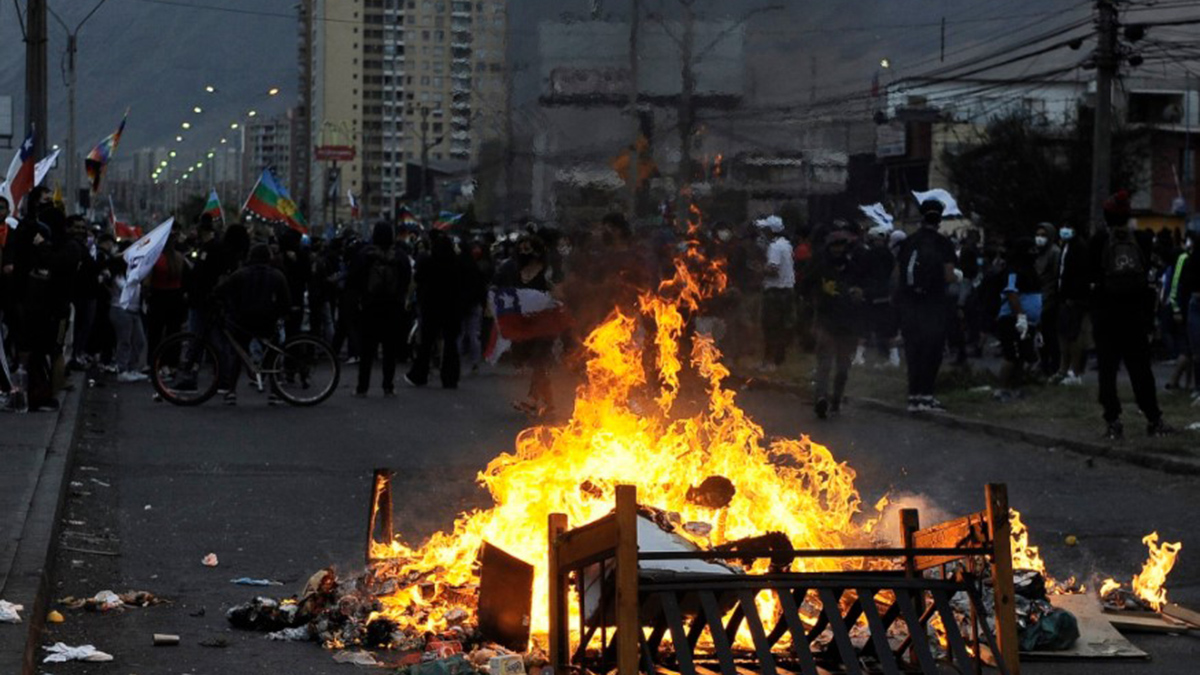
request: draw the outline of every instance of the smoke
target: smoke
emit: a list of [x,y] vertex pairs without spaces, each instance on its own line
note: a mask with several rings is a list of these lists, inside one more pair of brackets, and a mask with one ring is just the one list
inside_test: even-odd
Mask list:
[[922,494],[902,492],[889,496],[889,502],[883,510],[874,533],[892,546],[898,547],[902,545],[899,530],[899,514],[902,509],[918,509],[921,527],[927,527],[953,519],[955,516],[938,505],[932,498]]

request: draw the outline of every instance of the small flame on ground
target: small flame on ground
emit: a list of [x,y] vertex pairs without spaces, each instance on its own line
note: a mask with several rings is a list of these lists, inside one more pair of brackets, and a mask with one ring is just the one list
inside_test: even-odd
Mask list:
[[1165,542],[1158,546],[1159,535],[1156,531],[1145,536],[1142,541],[1149,549],[1149,558],[1144,565],[1141,573],[1133,577],[1131,585],[1138,597],[1147,602],[1156,611],[1161,610],[1168,600],[1164,585],[1167,576],[1173,567],[1178,554],[1182,547],[1182,542],[1171,543]]

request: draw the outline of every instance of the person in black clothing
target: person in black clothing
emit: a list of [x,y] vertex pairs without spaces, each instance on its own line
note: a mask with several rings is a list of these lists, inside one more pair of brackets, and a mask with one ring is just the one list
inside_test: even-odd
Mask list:
[[900,365],[899,352],[895,342],[899,332],[899,322],[894,304],[892,286],[896,259],[888,246],[888,230],[880,225],[868,231],[868,245],[861,253],[862,288],[864,296],[866,318],[865,343],[860,349],[865,358],[865,349],[874,348],[879,360],[877,365],[886,363],[896,367]]
[[[818,418],[825,419],[831,413],[835,414],[839,412],[852,358],[861,328],[864,299],[862,276],[849,252],[854,238],[849,231],[839,230],[831,233],[825,238],[823,250],[818,254],[803,283],[807,286],[805,296],[813,300],[816,343],[815,405],[814,410]],[[830,370],[834,370],[832,394],[829,387]]]
[[1058,230],[1061,243],[1058,261],[1058,283],[1056,296],[1058,301],[1057,328],[1060,350],[1060,364],[1055,379],[1063,385],[1074,386],[1082,384],[1082,376],[1086,365],[1086,333],[1083,328],[1087,319],[1091,289],[1090,272],[1088,268],[1087,241],[1082,239],[1072,225],[1064,225]]
[[281,257],[281,268],[287,280],[292,302],[292,306],[284,320],[285,334],[289,338],[300,334],[304,316],[304,302],[312,278],[312,264],[308,249],[303,244],[304,235],[293,229],[285,228],[279,238]]
[[457,340],[462,318],[460,265],[452,242],[446,233],[434,229],[430,236],[430,251],[417,261],[414,277],[420,325],[420,343],[413,364],[404,379],[411,385],[419,387],[427,385],[434,348],[441,342],[440,378],[444,388],[457,388],[460,372],[460,362],[457,347]]
[[[284,318],[291,307],[291,299],[286,279],[278,269],[271,265],[271,253],[267,244],[257,244],[250,249],[249,263],[218,284],[213,292],[216,299],[224,309],[232,323],[228,327],[240,346],[248,351],[251,340],[257,338],[275,338],[279,321]],[[240,361],[233,358],[229,368],[222,368],[222,388],[226,390],[225,400],[228,405],[236,404],[236,386],[240,373]]]
[[385,397],[394,396],[394,383],[397,351],[402,340],[402,316],[412,272],[407,256],[397,254],[392,226],[386,222],[377,222],[373,230],[371,244],[360,250],[351,264],[346,284],[353,287],[359,300],[358,314],[361,345],[361,358],[358,365],[358,378],[355,396],[365,397],[368,391],[375,357],[382,347],[382,386]]
[[938,412],[946,409],[934,396],[937,375],[944,357],[949,315],[946,287],[955,279],[956,252],[950,240],[938,232],[944,207],[940,200],[930,199],[919,204],[923,221],[919,230],[902,242],[897,256],[898,277],[897,307],[900,313],[908,373],[908,408],[910,412]]
[[1093,238],[1090,253],[1090,264],[1093,294],[1093,325],[1099,368],[1100,401],[1107,426],[1105,437],[1116,441],[1123,438],[1122,409],[1117,390],[1117,376],[1120,366],[1124,362],[1139,407],[1148,421],[1147,432],[1153,437],[1174,432],[1165,422],[1158,404],[1155,380],[1151,367],[1150,337],[1153,333],[1155,308],[1154,293],[1149,280],[1149,254],[1139,243],[1131,227],[1129,194],[1122,190],[1106,201],[1103,210],[1108,229],[1100,232]]
[[74,216],[69,219],[69,233],[78,251],[79,262],[71,292],[71,303],[74,309],[73,335],[71,360],[67,364],[68,369],[84,371],[91,363],[91,354],[90,343],[96,316],[96,300],[100,278],[99,268],[96,257],[96,241],[94,235],[88,231],[85,219],[81,216]]
[[1187,337],[1192,354],[1193,382],[1193,390],[1191,396],[1192,406],[1200,406],[1200,246],[1200,230],[1192,230],[1187,233],[1184,243],[1184,249],[1188,256],[1181,273],[1178,294],[1178,302],[1184,310],[1184,320],[1187,330]]
[[475,241],[466,246],[460,255],[460,263],[462,271],[462,283],[464,316],[459,346],[460,355],[468,360],[472,372],[478,371],[482,360],[483,317],[488,295],[488,281],[485,270],[487,252],[482,243]]

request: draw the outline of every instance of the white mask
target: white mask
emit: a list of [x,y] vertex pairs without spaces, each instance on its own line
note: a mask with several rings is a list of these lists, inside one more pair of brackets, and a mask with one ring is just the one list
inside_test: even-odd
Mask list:
[[1061,239],[1065,241],[1071,240],[1074,235],[1074,230],[1068,227],[1060,228],[1059,234]]
[[717,233],[717,237],[720,241],[724,242],[728,242],[732,237],[732,232],[728,230],[719,230]]
[[1047,245],[1048,241],[1047,237],[1043,236],[1036,236],[1034,241],[1037,247],[1043,248]]

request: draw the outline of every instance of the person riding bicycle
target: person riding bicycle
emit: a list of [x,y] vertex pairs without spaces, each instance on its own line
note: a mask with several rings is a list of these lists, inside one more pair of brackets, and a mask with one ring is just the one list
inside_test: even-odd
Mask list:
[[[243,349],[248,350],[250,342],[256,338],[278,338],[278,324],[287,314],[291,306],[291,296],[287,280],[282,272],[271,264],[271,253],[267,244],[256,244],[250,249],[248,264],[221,282],[213,291],[227,319],[227,326],[234,338]],[[229,359],[229,368],[222,368],[221,378],[226,404],[236,405],[236,384],[240,375],[241,365],[237,359]]]

